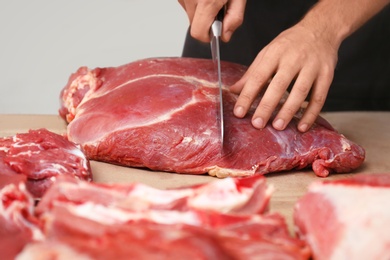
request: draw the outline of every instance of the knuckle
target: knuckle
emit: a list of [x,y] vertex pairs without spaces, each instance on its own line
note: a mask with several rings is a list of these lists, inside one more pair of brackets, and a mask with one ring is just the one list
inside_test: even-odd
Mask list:
[[236,28],[242,24],[244,20],[244,19],[243,15],[233,15],[231,18],[231,23],[235,25]]
[[322,66],[321,74],[325,77],[328,78],[333,78],[334,72],[334,65],[328,64],[326,64]]
[[303,84],[296,86],[295,89],[298,93],[299,95],[303,96],[307,96],[307,95],[309,92],[311,88],[311,86],[304,84]]
[[203,0],[204,5],[212,8],[215,10],[216,10],[220,8],[225,4],[226,4],[226,0],[221,0],[217,1],[213,0]]
[[203,42],[207,42],[209,40],[208,35],[203,33],[202,31],[198,30],[196,26],[192,26],[191,29],[190,33],[192,37],[199,40]]
[[240,100],[247,103],[247,102],[251,102],[253,99],[252,95],[249,93],[245,92],[241,92],[240,97],[239,95]]
[[282,115],[286,115],[284,116],[282,117],[292,118],[295,114],[298,109],[299,108],[296,108],[292,106],[286,106],[288,107],[283,107],[282,112],[281,110]]
[[304,125],[306,124],[308,129],[311,125],[312,126],[319,114],[312,111],[305,111],[305,112],[300,121],[300,125]]
[[259,114],[261,111],[262,115],[263,113],[268,114],[272,113],[274,111],[275,107],[271,104],[266,102],[267,103],[260,103],[259,107],[258,108]]
[[311,102],[318,107],[318,106],[321,107],[322,107],[325,102],[326,98],[326,96],[324,95],[318,94],[320,95],[315,95],[311,98]]
[[308,106],[304,111],[302,119],[302,121],[304,121],[312,124],[316,119],[320,113],[322,106],[322,105],[317,106],[310,102]]
[[279,92],[283,92],[287,89],[290,84],[292,79],[288,76],[281,73],[277,73],[272,79],[270,85],[273,89]]
[[274,78],[271,83],[275,89],[282,90],[284,90],[286,85],[288,85],[288,83],[286,79],[279,77],[274,77]]
[[259,71],[258,72],[255,68],[255,70],[251,72],[249,76],[252,81],[255,82],[256,82],[257,85],[261,86],[265,84],[268,80],[268,79],[264,74]]

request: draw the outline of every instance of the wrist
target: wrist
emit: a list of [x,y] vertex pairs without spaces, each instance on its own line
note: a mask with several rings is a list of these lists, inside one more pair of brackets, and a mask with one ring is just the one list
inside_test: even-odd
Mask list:
[[336,12],[332,12],[332,8],[328,9],[318,8],[315,7],[296,25],[301,26],[313,36],[316,40],[326,42],[330,44],[333,48],[338,49],[344,39],[348,37],[351,33],[352,29],[350,25],[344,21],[343,17],[338,16]]

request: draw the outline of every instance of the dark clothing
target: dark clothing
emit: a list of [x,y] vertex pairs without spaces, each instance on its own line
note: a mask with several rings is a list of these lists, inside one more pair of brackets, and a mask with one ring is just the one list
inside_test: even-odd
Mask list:
[[[339,50],[339,55],[334,77],[323,111],[360,110],[390,110],[390,5],[386,8],[343,42]],[[236,30],[230,42],[221,44],[221,59],[242,64],[249,66],[263,47],[273,40],[278,34],[297,23],[317,1],[309,0],[248,0],[242,26]],[[188,57],[211,58],[210,45],[195,40],[187,33],[182,56]]]

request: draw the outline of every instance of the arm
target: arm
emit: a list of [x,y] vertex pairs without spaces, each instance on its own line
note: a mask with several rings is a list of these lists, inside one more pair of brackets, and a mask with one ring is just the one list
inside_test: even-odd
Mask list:
[[191,26],[191,36],[201,41],[206,42],[210,42],[209,34],[210,28],[217,14],[223,5],[227,4],[226,14],[224,18],[221,39],[226,42],[229,41],[233,33],[242,23],[246,4],[246,0],[177,0],[185,10],[188,16]]
[[252,123],[256,128],[263,128],[266,124],[282,97],[291,82],[295,81],[290,94],[273,121],[274,128],[280,130],[284,129],[288,123],[301,106],[311,89],[311,96],[307,107],[298,125],[298,129],[303,132],[308,130],[319,114],[324,104],[330,86],[337,61],[337,53],[341,42],[387,5],[390,0],[322,0],[317,3],[305,16],[299,23],[279,35],[260,52],[242,79],[231,87],[232,91],[240,94],[235,107],[234,112],[237,117],[243,117],[259,92],[266,87],[266,91],[253,116]]

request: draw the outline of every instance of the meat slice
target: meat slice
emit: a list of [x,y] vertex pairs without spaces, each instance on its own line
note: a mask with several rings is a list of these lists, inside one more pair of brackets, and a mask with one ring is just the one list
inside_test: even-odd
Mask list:
[[[176,224],[164,225],[146,221],[138,221],[130,223],[113,223],[107,224],[91,219],[86,219],[66,211],[57,211],[51,223],[47,240],[40,243],[36,243],[22,252],[23,258],[18,259],[40,260],[51,259],[51,256],[60,254],[64,247],[70,248],[74,255],[81,255],[85,257],[80,259],[205,259],[261,259],[265,256],[269,257],[264,259],[308,259],[308,251],[300,244],[288,242],[291,238],[274,234],[274,241],[269,241],[265,239],[242,237],[226,232],[217,232],[198,226]],[[43,251],[50,246],[50,256]],[[75,228],[75,222],[82,228]],[[263,226],[259,225],[250,228],[260,228]],[[53,248],[53,244],[58,246]],[[274,231],[278,229],[274,227]]]
[[[63,252],[69,255],[79,255],[84,259],[184,259],[254,259],[266,255],[271,259],[308,259],[309,253],[307,246],[300,240],[290,236],[284,218],[276,213],[270,214],[265,213],[272,188],[265,186],[265,177],[258,175],[250,178],[217,180],[206,184],[167,190],[159,190],[140,184],[98,184],[64,178],[60,178],[44,196],[37,206],[36,213],[45,224],[46,240],[29,245],[20,255],[20,259],[48,259]],[[50,255],[46,252],[50,247]]]
[[81,150],[73,143],[62,136],[45,129],[39,129],[35,130],[31,130],[27,133],[19,133],[13,136],[0,138],[0,174],[4,176],[3,179],[13,175],[25,175],[27,190],[36,198],[40,198],[55,180],[59,176],[66,175],[75,178],[90,181],[92,178],[89,162]]
[[110,184],[81,182],[76,180],[66,179],[53,186],[41,200],[36,210],[36,214],[42,214],[50,210],[57,203],[64,201],[68,204],[84,204],[93,205],[97,204],[109,207],[117,207],[134,211],[157,210],[171,211],[206,210],[223,213],[248,214],[261,214],[267,211],[269,201],[273,188],[266,185],[265,179],[260,176],[254,176],[243,179],[234,179],[230,178],[212,182],[205,184],[173,189],[162,190],[151,187],[141,183],[123,184]]
[[213,64],[210,60],[183,58],[162,58],[141,60],[117,67],[89,69],[84,66],[70,76],[68,83],[61,92],[61,104],[60,115],[69,122],[67,130],[69,139],[81,145],[89,159],[135,167],[146,167],[153,170],[195,174],[207,173],[217,177],[236,176],[244,176],[311,167],[317,175],[325,177],[331,172],[348,172],[360,166],[365,157],[364,149],[337,132],[324,119],[319,118],[307,134],[298,132],[296,127],[300,114],[297,115],[284,131],[276,131],[269,124],[264,130],[258,130],[251,126],[250,120],[258,100],[244,119],[237,119],[232,112],[237,96],[228,91],[227,87],[233,84],[244,74],[246,67],[237,64],[222,62],[223,95],[224,99],[225,140],[224,148],[221,153],[217,120],[218,92]]
[[[6,260],[12,260],[24,247],[28,243],[34,240],[36,241],[43,239],[43,235],[41,231],[39,221],[34,215],[34,201],[32,197],[26,189],[23,181],[18,183],[18,178],[14,178],[12,176],[6,176],[14,182],[0,188],[0,245],[1,259]],[[6,179],[0,178],[0,183]],[[5,175],[0,175],[1,178]]]
[[308,193],[300,199],[296,205],[294,213],[294,220],[299,236],[306,240],[312,250],[315,259],[390,259],[390,209],[389,205],[390,197],[390,173],[385,174],[357,175],[351,178],[333,181],[317,182],[310,185]]

